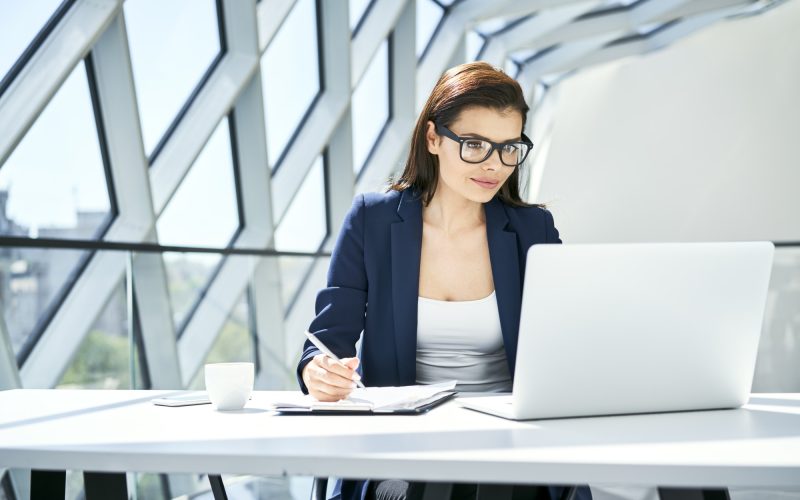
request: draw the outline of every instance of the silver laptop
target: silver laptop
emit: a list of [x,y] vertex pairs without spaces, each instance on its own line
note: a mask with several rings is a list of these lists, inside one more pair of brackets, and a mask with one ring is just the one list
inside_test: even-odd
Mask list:
[[775,246],[768,242],[733,243],[602,244],[538,245],[530,248],[527,257],[513,393],[509,395],[457,399],[468,408],[515,420],[727,408],[739,407],[747,401],[752,382]]

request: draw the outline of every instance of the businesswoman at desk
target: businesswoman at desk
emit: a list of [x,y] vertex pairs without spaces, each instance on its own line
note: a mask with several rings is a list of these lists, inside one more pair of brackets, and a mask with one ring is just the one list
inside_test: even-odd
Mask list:
[[[345,219],[331,258],[326,287],[317,294],[315,319],[308,328],[347,365],[337,364],[307,341],[297,372],[301,388],[323,402],[346,398],[361,375],[366,386],[391,386],[433,383],[456,379],[458,391],[508,392],[512,390],[525,259],[529,246],[542,243],[561,243],[551,214],[541,207],[523,202],[519,193],[519,170],[533,145],[523,132],[528,108],[519,84],[501,71],[481,62],[453,67],[440,77],[416,123],[404,172],[385,194],[358,195]],[[336,484],[342,499],[419,497],[420,485],[400,480],[347,481]],[[562,488],[530,488],[528,498],[559,498]],[[454,498],[474,498],[474,485],[454,486]],[[588,488],[579,488],[577,498],[591,498]],[[356,357],[356,342],[363,331],[360,359]]]

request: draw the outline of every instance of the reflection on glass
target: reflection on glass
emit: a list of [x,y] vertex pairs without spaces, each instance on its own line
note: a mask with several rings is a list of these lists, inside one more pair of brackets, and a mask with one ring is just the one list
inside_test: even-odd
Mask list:
[[349,22],[350,30],[353,31],[360,21],[364,15],[372,0],[349,0]]
[[[133,361],[130,356],[130,343],[128,325],[126,280],[122,279],[110,296],[105,306],[90,329],[74,356],[68,368],[56,388],[113,389],[143,388],[140,363],[136,352]],[[136,367],[136,386],[131,386],[130,373],[132,361]]]
[[[275,249],[284,251],[316,252],[327,234],[325,188],[324,183],[324,162],[321,155],[312,167],[275,232]],[[282,302],[287,307],[291,306],[291,301],[313,261],[311,258],[279,257],[278,261],[281,274],[282,292]]]
[[352,139],[353,145],[353,167],[356,174],[360,171],[367,159],[368,155],[389,118],[389,73],[388,40],[385,40],[380,46],[359,83],[353,95],[351,108],[353,129]]
[[[230,362],[255,362],[255,351],[249,319],[248,293],[244,292],[237,302],[220,331],[203,364]],[[196,390],[205,390],[204,372],[201,368],[189,385],[189,389]]]
[[467,54],[469,59],[474,61],[477,60],[487,40],[480,34],[474,30],[470,30],[466,36],[466,48]]
[[[0,234],[48,238],[83,239],[97,237],[112,217],[110,201],[84,64],[79,63],[50,102],[0,170]],[[17,354],[36,324],[66,285],[85,252],[66,250],[5,248],[0,249],[0,295],[13,348]]]
[[40,0],[33,2],[29,2],[14,0],[0,0],[0,33],[2,33],[2,43],[0,43],[0,82],[8,72],[61,4],[63,0]]
[[425,50],[438,25],[444,14],[444,10],[433,0],[417,0],[416,5],[416,54],[417,58],[421,58],[421,56]]
[[[235,182],[228,124],[227,117],[220,123],[157,221],[157,230],[160,243],[164,245],[211,247],[224,247],[228,245],[240,224],[238,213]],[[187,254],[165,253],[164,257],[175,325],[181,325],[195,301],[208,282],[221,257],[217,254]]]
[[[143,473],[127,473],[129,485],[135,482],[136,486],[136,496],[130,497],[149,500],[168,500],[173,497],[168,497],[164,495],[164,486],[162,483],[162,476],[157,474]],[[85,499],[83,471],[77,470],[66,470],[65,498],[68,499],[80,500]],[[6,500],[1,493],[0,494],[0,500]],[[204,487],[209,483],[206,482],[201,485]],[[170,475],[174,477],[178,475]]]
[[281,157],[298,125],[321,89],[318,60],[317,31],[317,20],[314,0],[298,0],[261,58],[262,88],[265,104],[265,117],[269,164],[273,169]]
[[129,0],[124,3],[124,9],[134,80],[141,119],[143,140],[146,154],[150,155],[208,68],[220,51],[220,43],[215,0]]
[[764,321],[759,346],[752,392],[800,392],[800,322],[800,248],[794,247],[776,248],[770,280]]
[[157,222],[157,229],[160,243],[164,245],[175,245],[209,247],[223,247],[227,245],[239,225],[236,191],[231,149],[230,136],[227,118],[223,118],[215,130],[160,216]]
[[217,254],[189,254],[170,252],[165,252],[163,256],[165,265],[168,289],[172,310],[174,325],[180,327],[194,304],[199,298],[221,260],[221,256]]

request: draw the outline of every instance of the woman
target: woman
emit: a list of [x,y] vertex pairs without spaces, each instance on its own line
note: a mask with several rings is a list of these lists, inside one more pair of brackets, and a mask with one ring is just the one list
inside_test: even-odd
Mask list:
[[[347,366],[334,363],[307,341],[297,372],[302,390],[325,402],[346,398],[360,378],[358,364],[366,386],[396,386],[458,380],[457,391],[511,391],[514,372],[524,266],[528,247],[538,243],[561,243],[551,214],[539,206],[526,204],[519,196],[519,168],[533,146],[523,132],[528,107],[518,83],[490,65],[481,62],[461,65],[447,71],[438,81],[416,123],[403,175],[383,194],[358,195],[346,217],[331,259],[327,286],[317,294],[316,317],[309,327]],[[340,485],[342,498],[413,498],[419,485],[400,481],[346,481]],[[360,359],[356,357],[356,341],[364,330]],[[589,498],[588,488],[581,489],[579,497]]]

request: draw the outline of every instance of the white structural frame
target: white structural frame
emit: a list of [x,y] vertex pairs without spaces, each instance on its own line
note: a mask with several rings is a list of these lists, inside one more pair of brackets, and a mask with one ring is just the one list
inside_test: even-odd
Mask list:
[[[318,156],[325,155],[327,235],[322,248],[331,251],[339,227],[356,193],[383,189],[389,176],[402,171],[416,117],[437,79],[447,67],[467,61],[466,34],[484,20],[500,17],[518,22],[489,36],[481,57],[500,67],[521,50],[541,54],[521,63],[518,78],[532,107],[527,129],[546,139],[549,117],[545,77],[568,74],[586,66],[658,49],[723,18],[770,8],[776,0],[647,0],[626,8],[597,13],[601,0],[460,0],[445,8],[444,16],[424,57],[418,61],[415,50],[417,4],[431,0],[374,0],[354,37],[350,32],[347,0],[316,0],[323,87],[273,174],[268,161],[260,60],[298,0],[222,0],[224,51],[150,166],[144,149],[122,0],[75,0],[0,97],[0,166],[6,161],[77,64],[90,56],[118,213],[103,237],[107,241],[158,242],[155,224],[221,120],[229,118],[243,223],[232,245],[236,248],[274,249],[273,236]],[[315,259],[289,313],[281,297],[282,280],[276,257],[237,256],[224,258],[181,332],[174,327],[163,258],[156,254],[136,254],[133,259],[134,292],[140,314],[141,336],[153,389],[185,388],[196,376],[238,299],[249,290],[260,366],[258,386],[267,390],[294,387],[294,368],[305,328],[311,319],[316,291],[324,282],[329,259]],[[3,322],[0,317],[0,387],[50,388],[57,384],[95,320],[125,274],[127,255],[121,252],[94,252],[20,369]],[[353,171],[351,96],[383,42],[391,38],[389,60],[391,114],[362,171],[356,176]],[[662,28],[636,38],[637,28],[667,22]],[[535,198],[540,172],[529,181]],[[544,161],[547,148],[536,152],[533,161]]]
[[[0,99],[0,159],[7,158],[74,67],[91,51],[119,213],[104,237],[112,241],[157,241],[154,225],[221,119],[230,115],[240,171],[241,201],[246,222],[232,245],[243,248],[270,248],[272,236],[318,155],[326,154],[329,235],[327,249],[354,193],[380,188],[392,173],[400,171],[416,116],[436,78],[449,66],[465,61],[465,32],[481,21],[500,15],[530,17],[488,39],[483,57],[499,67],[513,51],[558,47],[523,65],[519,78],[531,99],[537,82],[544,75],[569,71],[610,59],[656,49],[690,32],[754,4],[753,0],[648,0],[629,9],[598,16],[581,16],[599,7],[599,0],[504,0],[497,2],[463,0],[448,7],[431,47],[420,62],[414,56],[416,2],[425,0],[376,0],[355,36],[351,38],[346,1],[318,2],[324,88],[282,161],[292,168],[280,168],[270,177],[267,162],[259,60],[297,0],[222,1],[226,50],[149,169],[144,154],[121,0],[77,0]],[[257,334],[263,359],[283,359],[287,365],[270,371],[284,381],[293,359],[275,353],[295,352],[291,346],[310,317],[310,296],[300,290],[301,304],[284,322],[280,293],[281,282],[276,259],[226,258],[183,330],[177,333],[172,323],[163,261],[141,254],[135,259],[136,293],[142,316],[142,333],[155,387],[185,386],[197,372],[232,307],[248,286],[253,286],[258,321]],[[125,256],[105,251],[93,256],[17,375],[24,387],[52,387],[59,379],[105,301],[124,272]],[[390,62],[392,115],[358,179],[352,174],[352,125],[349,110],[350,97],[382,42],[392,36]],[[682,19],[653,36],[618,44],[609,43],[642,24]],[[312,271],[305,286],[318,287],[320,272]],[[414,73],[416,85],[407,85],[409,75]]]

